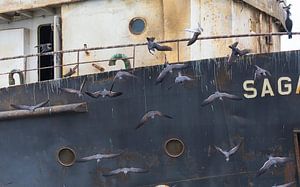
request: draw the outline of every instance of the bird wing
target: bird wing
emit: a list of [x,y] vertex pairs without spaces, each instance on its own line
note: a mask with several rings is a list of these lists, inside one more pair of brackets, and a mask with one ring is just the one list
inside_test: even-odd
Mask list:
[[257,176],[259,176],[266,172],[273,164],[273,163],[270,159],[268,160],[264,163],[264,164],[259,170],[256,175]]
[[50,100],[49,99],[47,100],[42,102],[34,106],[33,105],[33,109],[35,109],[45,106]]
[[160,73],[156,80],[156,84],[160,83],[164,80],[167,75],[168,75],[169,71],[165,70],[167,69],[165,67]]
[[109,93],[109,97],[117,97],[123,94],[121,93],[123,92],[116,92],[110,91]]
[[189,28],[187,29],[185,29],[185,31],[194,33],[199,32],[197,29],[193,29]]
[[102,175],[104,176],[109,176],[116,175],[122,172],[124,172],[124,168],[118,168],[120,169],[113,170],[105,174]]
[[137,125],[139,126],[136,126],[135,130],[136,128],[136,130],[145,124],[149,119],[149,112],[145,114],[140,121],[141,122]]
[[10,106],[16,109],[26,110],[30,110],[31,107],[27,105],[22,105],[10,104]]
[[101,159],[100,154],[97,154],[93,155],[81,158],[76,161],[78,162],[84,162],[93,160],[97,159]]
[[276,186],[279,187],[289,187],[293,185],[294,183],[295,185],[295,181],[293,182],[287,183],[282,185]]
[[120,156],[122,153],[118,153],[114,154],[101,154],[101,158],[112,158]]
[[237,52],[239,56],[242,56],[247,54],[251,52],[251,50],[249,49],[245,49],[241,50],[237,49]]
[[134,168],[132,167],[128,169],[128,171],[138,173],[143,173],[148,172],[148,170],[141,168]]
[[275,157],[274,159],[276,163],[282,164],[292,161],[292,159],[288,157]]
[[224,151],[219,147],[215,146],[215,148],[223,154],[226,155],[226,152]]
[[188,64],[186,63],[182,64],[173,64],[169,65],[171,66],[171,69],[182,69],[188,67]]
[[78,94],[79,91],[74,89],[68,88],[61,88],[59,89],[65,92],[70,93]]
[[157,49],[159,51],[172,51],[172,48],[168,46],[162,45],[156,44],[158,43],[153,43],[153,48]]
[[156,115],[167,118],[172,119],[174,118],[170,116],[162,113],[163,112],[158,111],[154,111]]
[[231,94],[225,93],[221,93],[221,96],[229,99],[236,100],[242,100],[242,98],[238,96]]
[[89,96],[93,98],[97,98],[101,95],[101,91],[97,91],[92,93],[92,92],[85,91],[85,93]]
[[194,32],[193,36],[192,37],[188,42],[187,46],[189,46],[196,42],[198,38],[198,37],[200,34],[200,32]]
[[136,78],[138,77],[128,72],[124,72],[124,75],[128,77]]
[[81,93],[86,83],[86,77],[85,77],[80,87],[80,90],[79,90]]
[[265,70],[265,71],[268,76],[271,76],[271,73],[267,70]]
[[239,42],[236,42],[232,44],[228,47],[231,48],[236,48]]
[[201,106],[205,106],[211,103],[217,98],[216,94],[213,94],[211,95],[206,99],[202,102]]
[[228,66],[229,65],[233,65],[232,64],[237,58],[237,54],[236,56],[233,50],[227,61]]
[[239,149],[240,143],[237,145],[228,152],[230,156],[231,155],[233,154]]

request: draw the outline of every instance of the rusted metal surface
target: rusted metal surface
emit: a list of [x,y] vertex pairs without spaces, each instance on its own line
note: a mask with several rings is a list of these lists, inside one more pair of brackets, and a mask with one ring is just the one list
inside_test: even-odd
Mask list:
[[86,112],[88,111],[87,104],[85,103],[75,103],[77,104],[58,105],[56,106],[44,107],[36,109],[37,110],[33,112],[24,110],[16,110],[0,112],[0,121],[5,120],[16,119],[28,117],[35,117],[45,115],[51,115],[69,112],[73,112],[78,113]]
[[68,3],[73,3],[82,1],[86,1],[84,0],[0,0],[0,13],[13,12],[15,11],[26,10],[41,8],[51,6],[55,6]]
[[[123,92],[122,96],[114,98],[105,98],[93,99],[86,96],[82,98],[58,91],[60,87],[65,87],[78,89],[84,78],[88,79],[84,89],[89,91],[110,88],[115,72],[104,73],[43,82],[0,89],[1,104],[0,110],[5,111],[9,109],[11,103],[33,103],[49,98],[51,105],[62,105],[87,101],[89,113],[67,114],[1,121],[0,128],[1,143],[0,148],[3,152],[0,160],[0,164],[5,170],[0,177],[3,182],[13,182],[12,186],[94,186],[111,187],[154,186],[160,184],[195,187],[236,186],[270,186],[298,179],[293,175],[298,157],[295,147],[294,130],[300,128],[298,106],[300,105],[299,94],[295,93],[300,71],[300,51],[253,55],[240,58],[234,63],[230,72],[225,71],[226,58],[221,58],[189,62],[189,67],[181,72],[195,79],[192,83],[167,89],[173,83],[177,72],[172,73],[161,85],[155,85],[155,80],[164,66],[136,68],[133,73],[139,78],[115,82],[113,90]],[[255,87],[259,95],[254,99],[244,99],[240,101],[215,101],[212,105],[201,107],[202,101],[218,89],[240,96],[244,96],[243,84],[244,80],[253,80],[253,64],[257,64],[271,72],[272,76],[268,78],[276,96],[261,97],[262,82],[257,82]],[[73,149],[77,158],[99,153],[123,152],[121,156],[114,159],[100,161],[98,168],[96,162],[78,163],[66,168],[57,163],[57,151],[67,146]],[[296,160],[288,165],[275,168],[259,177],[254,176],[266,160],[269,154],[276,156],[288,156]],[[134,129],[143,115],[147,110],[159,110],[170,115],[175,119],[154,119],[138,131]],[[176,138],[184,142],[184,153],[177,158],[171,158],[165,153],[164,142],[171,138]],[[102,174],[120,167],[146,167],[150,172],[142,174],[133,174],[104,177]],[[277,79],[285,76],[291,77],[292,94],[279,96]],[[239,142],[243,142],[238,151],[226,162],[224,156],[215,150],[214,145],[227,149]]]

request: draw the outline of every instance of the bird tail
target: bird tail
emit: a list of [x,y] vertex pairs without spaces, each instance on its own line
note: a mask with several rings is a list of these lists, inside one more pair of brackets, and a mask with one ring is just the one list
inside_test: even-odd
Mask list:
[[164,114],[162,116],[166,117],[167,118],[172,119],[174,118],[168,115]]
[[290,32],[288,32],[288,38],[291,39],[292,39],[292,33]]

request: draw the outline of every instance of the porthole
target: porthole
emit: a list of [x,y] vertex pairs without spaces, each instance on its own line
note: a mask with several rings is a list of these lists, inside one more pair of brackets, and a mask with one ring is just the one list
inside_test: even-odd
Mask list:
[[183,154],[185,147],[184,149],[184,144],[180,139],[174,138],[172,138],[168,140],[165,143],[164,148],[167,155],[174,158],[181,156]]
[[72,149],[68,147],[62,147],[64,148],[60,148],[57,153],[57,159],[60,164],[67,167],[70,166],[72,166],[75,162],[76,158],[75,151]]
[[144,32],[146,25],[146,23],[144,19],[142,18],[134,18],[130,21],[129,25],[129,29],[132,34],[138,35]]

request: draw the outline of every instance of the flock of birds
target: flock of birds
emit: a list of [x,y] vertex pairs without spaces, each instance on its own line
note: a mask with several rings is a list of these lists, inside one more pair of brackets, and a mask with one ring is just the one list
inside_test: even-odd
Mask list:
[[[129,72],[120,70],[116,73],[113,79],[111,86],[109,90],[105,89],[96,91],[94,92],[84,91],[84,87],[86,83],[86,77],[82,82],[79,89],[67,88],[60,88],[60,91],[76,95],[81,98],[85,94],[92,98],[107,97],[117,97],[123,94],[121,92],[113,91],[114,84],[119,80],[131,78],[132,79],[138,79],[138,77]],[[179,84],[181,85],[194,80],[186,75],[182,75],[181,70],[189,66],[186,64],[169,64],[165,57],[165,62],[164,67],[156,79],[156,84],[162,83],[166,78],[170,74],[175,70],[178,70],[178,75],[173,84],[167,88],[171,89],[174,85]],[[256,175],[257,177],[265,173],[272,168],[272,166],[276,167],[279,165],[283,165],[293,160],[288,157],[277,157],[269,156],[268,160],[263,165],[258,171]],[[238,41],[229,46],[231,53],[227,61],[227,66],[229,70],[238,57],[243,56],[249,53],[250,49],[244,49],[242,50],[238,48]],[[218,90],[212,94],[202,102],[201,106],[206,106],[218,99],[223,100],[224,98],[232,100],[242,100],[242,98],[238,96],[224,92],[219,92]],[[156,117],[162,117],[170,119],[174,118],[157,110],[152,111],[149,111],[143,115],[135,129],[139,129]],[[77,162],[85,162],[93,160],[96,160],[97,164],[103,159],[115,158],[121,155],[123,153],[117,153],[113,154],[97,154],[77,159]],[[147,46],[150,54],[154,55],[155,51],[172,51],[171,47],[157,44],[154,37],[147,37],[148,44]],[[143,168],[129,167],[115,169],[102,175],[107,176],[117,175],[121,173],[128,174],[129,172],[138,173],[144,173],[149,171]],[[38,108],[46,106],[49,102],[49,99],[36,105],[23,105],[11,104],[11,107],[21,110],[26,110],[33,112]],[[231,156],[237,152],[241,144],[241,142],[229,150],[225,150],[215,145],[215,149],[224,155],[227,163]],[[257,81],[265,77],[271,76],[270,72],[254,64],[255,71],[254,74],[254,81]],[[197,41],[198,37],[203,31],[199,23],[197,28],[190,29],[186,29],[187,32],[192,32],[193,34],[192,38],[188,41],[188,47]],[[289,38],[292,38],[291,32],[292,26],[292,22],[289,17],[290,15],[290,5],[285,7],[287,15],[286,24],[286,28],[289,33]],[[73,67],[63,77],[68,77],[75,73],[78,66]],[[49,43],[38,47],[41,47],[42,52],[48,51],[51,46]],[[296,182],[292,182],[277,186],[278,187],[287,187],[292,185]]]

